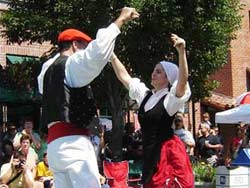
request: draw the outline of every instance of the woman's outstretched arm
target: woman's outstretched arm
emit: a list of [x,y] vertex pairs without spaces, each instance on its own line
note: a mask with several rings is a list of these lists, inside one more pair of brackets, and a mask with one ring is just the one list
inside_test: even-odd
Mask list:
[[186,48],[185,40],[181,38],[174,34],[171,35],[171,40],[173,41],[174,45],[173,45],[176,49],[178,51],[178,55],[179,71],[179,75],[176,90],[176,96],[178,97],[182,97],[185,93],[186,86],[188,78],[188,68],[186,55],[186,51],[185,46]]
[[129,88],[129,84],[132,79],[132,78],[129,74],[125,67],[114,53],[113,54],[111,58],[111,63],[117,77],[128,90]]

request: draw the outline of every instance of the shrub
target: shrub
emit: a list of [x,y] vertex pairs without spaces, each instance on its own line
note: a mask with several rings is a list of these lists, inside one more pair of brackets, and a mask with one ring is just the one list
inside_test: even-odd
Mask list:
[[194,164],[193,165],[193,170],[195,177],[195,181],[198,182],[215,182],[215,168],[213,167],[209,164],[203,163],[205,162],[198,162]]

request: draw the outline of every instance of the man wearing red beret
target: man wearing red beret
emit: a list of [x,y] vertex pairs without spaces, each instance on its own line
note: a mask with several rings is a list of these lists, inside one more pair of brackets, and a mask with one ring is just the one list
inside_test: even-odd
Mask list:
[[139,15],[134,8],[124,7],[121,11],[121,13],[114,23],[105,28],[98,30],[95,41],[82,32],[75,29],[67,29],[60,33],[58,37],[58,44],[60,53],[47,61],[44,65],[38,79],[39,92],[43,94],[43,108],[42,115],[43,125],[48,126],[48,155],[49,165],[54,175],[55,183],[55,188],[100,188],[97,162],[93,147],[88,136],[91,125],[96,115],[96,110],[90,84],[100,73],[109,60],[114,48],[116,37],[119,35],[121,26],[129,21],[139,17]]

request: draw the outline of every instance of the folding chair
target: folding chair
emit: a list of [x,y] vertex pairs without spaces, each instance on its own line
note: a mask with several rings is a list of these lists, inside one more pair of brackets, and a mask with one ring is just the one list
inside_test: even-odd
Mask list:
[[112,188],[128,188],[127,180],[128,178],[128,172],[129,168],[128,161],[117,162],[103,161],[103,172],[107,179],[108,185]]

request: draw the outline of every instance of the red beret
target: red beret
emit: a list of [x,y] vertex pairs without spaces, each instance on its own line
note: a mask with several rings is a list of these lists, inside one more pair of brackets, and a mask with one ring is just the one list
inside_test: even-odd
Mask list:
[[78,30],[74,29],[67,29],[63,31],[59,34],[58,39],[58,43],[65,41],[72,41],[77,40],[81,41],[90,42],[92,40],[91,37],[90,37],[86,34]]

